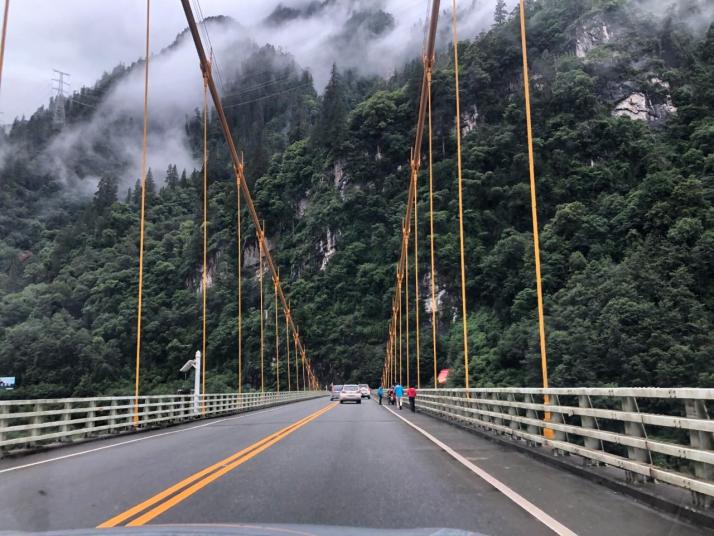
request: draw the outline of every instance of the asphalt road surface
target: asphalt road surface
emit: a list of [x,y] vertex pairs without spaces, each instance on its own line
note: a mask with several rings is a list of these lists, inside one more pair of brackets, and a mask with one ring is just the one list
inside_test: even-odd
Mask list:
[[[414,424],[441,439],[448,447],[438,445],[374,402],[339,405],[322,398],[248,414],[202,421],[167,429],[81,444],[18,458],[0,460],[0,531],[30,531],[167,524],[216,524],[239,523],[330,525],[387,529],[429,527],[465,529],[489,535],[533,535],[567,533],[613,536],[617,534],[698,535],[706,533],[586,480],[553,469],[520,454],[500,449],[493,443],[421,415],[407,415]],[[487,473],[487,477],[477,475],[449,452],[448,446]]]

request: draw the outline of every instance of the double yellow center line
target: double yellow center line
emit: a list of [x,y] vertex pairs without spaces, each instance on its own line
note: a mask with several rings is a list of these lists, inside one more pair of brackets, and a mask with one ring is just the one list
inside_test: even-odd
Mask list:
[[131,519],[125,526],[140,526],[145,524],[232,470],[261,453],[293,432],[312,421],[336,406],[336,404],[331,404],[272,434],[218,462],[188,477],[148,499],[117,515],[101,523],[97,528],[108,528],[115,527]]

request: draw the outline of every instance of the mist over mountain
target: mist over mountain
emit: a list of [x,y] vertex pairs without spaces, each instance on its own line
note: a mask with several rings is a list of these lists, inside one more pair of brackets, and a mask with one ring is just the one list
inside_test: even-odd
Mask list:
[[[528,30],[547,334],[552,385],[710,386],[714,380],[714,124],[714,14],[708,1],[540,0],[528,3]],[[409,175],[408,164],[421,82],[425,7],[395,9],[395,2],[325,1],[278,5],[252,28],[222,16],[205,21],[220,69],[218,85],[238,148],[244,154],[249,182],[304,340],[321,381],[377,382],[381,371]],[[56,124],[54,102],[0,134],[0,373],[18,377],[17,397],[130,392],[135,339],[143,63],[113,69],[92,87],[80,89],[64,102],[64,125]],[[510,2],[496,23],[491,3],[475,1],[460,7],[459,20],[468,314],[472,385],[539,385],[540,378],[519,27]],[[143,392],[172,392],[184,383],[178,369],[200,344],[202,229],[202,83],[194,50],[185,32],[151,60],[143,344]],[[422,162],[418,194],[422,384],[431,383],[431,276],[437,283],[438,368],[452,368],[454,386],[462,376],[453,63],[447,7],[439,25],[439,52],[433,77],[434,202],[436,273],[429,273],[427,163]],[[212,114],[209,124],[208,390],[235,389],[237,248],[242,252],[245,389],[259,383],[259,299],[255,231],[243,213],[242,243],[237,245],[235,182],[220,127]],[[266,290],[267,318],[274,318],[272,294]],[[267,337],[266,355],[274,355],[273,337]],[[417,354],[411,325],[411,360]]]

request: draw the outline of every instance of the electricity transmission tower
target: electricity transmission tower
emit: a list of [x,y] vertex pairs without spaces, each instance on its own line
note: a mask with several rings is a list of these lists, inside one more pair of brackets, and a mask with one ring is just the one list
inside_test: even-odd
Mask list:
[[53,84],[52,89],[56,92],[52,102],[53,120],[53,124],[58,127],[63,127],[65,120],[65,99],[66,101],[65,88],[70,88],[70,83],[64,80],[66,78],[70,78],[70,74],[53,68],[53,72],[56,73],[57,77],[52,79]]

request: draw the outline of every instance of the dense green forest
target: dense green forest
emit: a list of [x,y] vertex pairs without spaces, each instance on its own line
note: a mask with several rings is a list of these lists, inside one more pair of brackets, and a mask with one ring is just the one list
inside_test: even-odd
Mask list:
[[[656,16],[637,0],[542,0],[528,3],[528,26],[547,338],[552,385],[714,386],[714,27],[706,1],[686,0]],[[251,104],[226,108],[245,160],[248,178],[301,333],[321,382],[380,380],[409,174],[409,147],[413,139],[422,70],[419,60],[400,67],[388,79],[366,78],[336,66],[322,95],[317,94],[310,75],[280,50],[255,47],[226,92],[250,96]],[[94,193],[84,193],[37,165],[38,154],[58,135],[49,109],[41,108],[29,119],[17,120],[0,140],[4,148],[0,195],[0,376],[17,376],[16,396],[86,395],[131,392],[136,334],[139,192],[135,184],[127,192],[112,146],[97,147],[92,160],[77,158],[75,166],[102,177]],[[460,58],[468,311],[472,385],[539,386],[540,372],[518,17],[498,9],[491,29],[459,44]],[[170,167],[152,171],[147,183],[142,391],[171,393],[187,382],[178,369],[200,347],[202,172]],[[442,49],[433,78],[434,192],[439,368],[451,367],[454,386],[463,383],[452,50]],[[209,257],[207,387],[213,392],[236,389],[236,186],[219,126],[213,116],[209,126]],[[255,231],[243,213],[244,346],[246,388],[259,384],[259,317]],[[422,383],[431,383],[430,272],[428,250],[428,178],[422,163],[418,191],[419,210]],[[184,126],[195,154],[201,153],[202,118],[190,110]],[[91,90],[99,99],[136,66],[116,68]],[[67,122],[87,121],[92,109],[67,105]],[[273,312],[267,315],[266,356],[273,356]],[[116,119],[110,128],[137,128]],[[266,303],[273,308],[272,288],[266,285]]]

